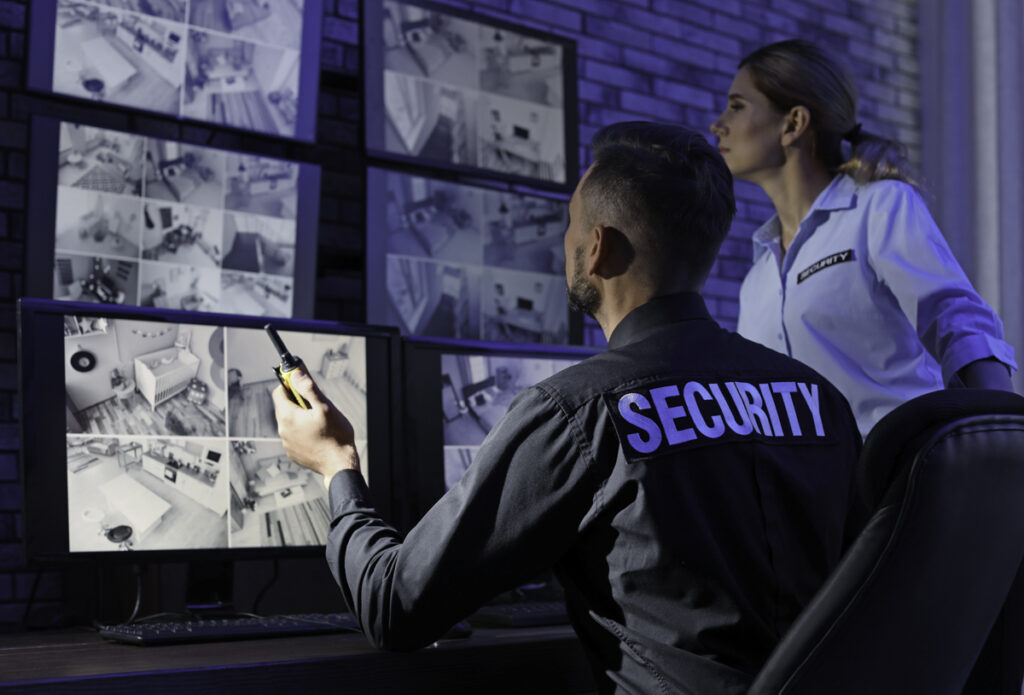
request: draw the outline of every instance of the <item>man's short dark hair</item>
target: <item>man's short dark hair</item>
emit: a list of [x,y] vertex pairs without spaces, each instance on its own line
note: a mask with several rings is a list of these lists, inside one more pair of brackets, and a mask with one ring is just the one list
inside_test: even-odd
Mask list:
[[584,224],[603,224],[620,229],[636,246],[645,247],[651,261],[665,259],[666,265],[650,267],[652,272],[670,268],[672,264],[703,282],[709,273],[736,212],[732,176],[722,157],[700,133],[681,126],[635,121],[609,125],[597,132],[591,141],[594,163],[580,191]]

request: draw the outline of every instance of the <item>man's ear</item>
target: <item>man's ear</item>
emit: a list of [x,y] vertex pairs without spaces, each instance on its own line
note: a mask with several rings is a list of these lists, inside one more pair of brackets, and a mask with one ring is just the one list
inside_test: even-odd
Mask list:
[[592,230],[589,244],[586,248],[585,259],[586,263],[585,268],[589,274],[605,278],[610,278],[623,274],[629,267],[635,257],[635,249],[627,236],[617,228],[610,226],[597,226]]
[[781,144],[785,147],[793,146],[808,130],[811,124],[811,116],[809,110],[806,106],[799,105],[791,108],[784,118]]

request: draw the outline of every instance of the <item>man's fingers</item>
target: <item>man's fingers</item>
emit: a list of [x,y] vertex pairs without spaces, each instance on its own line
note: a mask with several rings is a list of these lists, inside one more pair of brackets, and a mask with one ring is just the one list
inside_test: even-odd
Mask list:
[[291,377],[291,383],[296,391],[309,403],[321,403],[325,400],[316,384],[313,380],[302,368],[294,372]]

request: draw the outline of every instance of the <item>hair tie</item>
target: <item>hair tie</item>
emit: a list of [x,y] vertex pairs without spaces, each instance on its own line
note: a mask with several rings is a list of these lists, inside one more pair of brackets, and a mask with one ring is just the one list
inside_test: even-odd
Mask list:
[[862,124],[858,122],[842,136],[843,139],[849,141],[853,143],[858,139],[861,133]]

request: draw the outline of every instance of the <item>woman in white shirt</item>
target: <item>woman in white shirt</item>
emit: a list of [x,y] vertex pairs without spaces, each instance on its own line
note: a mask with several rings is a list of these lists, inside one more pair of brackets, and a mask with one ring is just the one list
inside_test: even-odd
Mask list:
[[907,399],[952,385],[1012,390],[1008,370],[1016,368],[1012,348],[1003,339],[1002,323],[967,280],[907,174],[902,145],[863,132],[856,120],[856,89],[844,68],[818,47],[798,39],[764,46],[742,60],[731,86],[726,109],[710,128],[734,177],[758,184],[773,202],[777,214],[754,233],[754,263],[741,288],[738,333],[805,362],[835,384],[849,400],[864,436],[882,416]]

